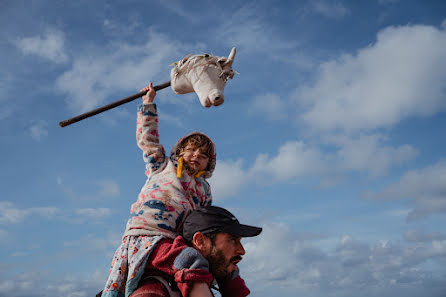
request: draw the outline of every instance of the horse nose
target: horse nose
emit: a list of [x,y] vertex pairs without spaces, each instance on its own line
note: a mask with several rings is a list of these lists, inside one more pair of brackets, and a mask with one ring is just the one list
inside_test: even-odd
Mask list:
[[224,101],[224,97],[222,96],[218,96],[214,98],[214,106],[218,106],[222,104]]
[[212,92],[210,96],[209,96],[211,101],[215,107],[216,106],[221,105],[224,101],[224,95],[217,91],[218,92]]

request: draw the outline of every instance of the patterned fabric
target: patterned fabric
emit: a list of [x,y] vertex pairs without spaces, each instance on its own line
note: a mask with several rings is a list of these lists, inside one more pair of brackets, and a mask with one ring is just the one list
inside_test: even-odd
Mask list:
[[124,238],[121,244],[116,251],[113,258],[108,279],[102,294],[102,297],[121,297],[128,296],[135,291],[144,272],[147,261],[153,248],[163,237],[161,236],[130,236]]
[[136,135],[138,146],[143,150],[143,158],[146,164],[146,170],[147,180],[140,193],[138,199],[131,207],[131,216],[128,222],[124,236],[133,235],[164,235],[170,238],[175,238],[181,228],[185,216],[191,211],[200,206],[210,205],[212,199],[210,187],[205,178],[210,176],[215,165],[215,158],[211,159],[210,171],[200,177],[196,178],[184,171],[181,178],[177,178],[177,156],[173,154],[167,157],[163,146],[159,143],[158,118],[155,104],[147,104],[140,107],[138,114]]
[[[179,234],[184,219],[188,213],[201,206],[210,205],[212,200],[210,187],[205,178],[210,177],[215,166],[215,158],[210,159],[209,171],[197,178],[184,171],[181,178],[177,178],[177,158],[175,154],[171,154],[170,158],[166,156],[164,148],[159,142],[157,109],[155,104],[147,104],[140,107],[137,116],[137,129],[136,133],[137,143],[143,152],[143,159],[146,165],[146,172],[147,180],[140,193],[136,202],[131,206],[130,215],[123,238],[122,243],[114,255],[108,280],[102,294],[103,297],[114,297],[129,296],[137,287],[146,266],[149,255],[160,239],[165,238],[173,239]],[[179,144],[174,145],[174,150]],[[215,146],[213,146],[214,153],[215,157]]]

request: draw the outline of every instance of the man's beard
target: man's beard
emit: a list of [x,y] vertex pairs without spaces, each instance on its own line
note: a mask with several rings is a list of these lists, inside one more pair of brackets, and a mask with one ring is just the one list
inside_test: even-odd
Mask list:
[[211,253],[207,258],[208,261],[210,266],[210,271],[214,278],[219,282],[221,281],[224,282],[231,279],[232,273],[227,270],[228,266],[231,264],[230,261],[227,261],[222,251],[214,246],[213,247]]

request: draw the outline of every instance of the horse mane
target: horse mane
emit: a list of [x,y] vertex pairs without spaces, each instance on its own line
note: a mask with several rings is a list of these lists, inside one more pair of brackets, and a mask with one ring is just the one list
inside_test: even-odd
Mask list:
[[172,70],[175,76],[175,77],[185,72],[187,72],[197,67],[203,67],[204,72],[205,66],[214,65],[219,68],[222,73],[223,69],[218,61],[222,59],[226,59],[226,57],[220,57],[209,54],[203,53],[205,54],[190,54],[178,62],[171,64],[176,66]]

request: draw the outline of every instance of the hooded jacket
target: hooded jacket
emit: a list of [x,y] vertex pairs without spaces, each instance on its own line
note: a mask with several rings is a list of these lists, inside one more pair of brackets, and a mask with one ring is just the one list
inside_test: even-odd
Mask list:
[[[210,186],[206,180],[211,176],[216,164],[216,152],[214,143],[205,134],[198,132],[191,133],[182,138],[173,146],[170,157],[166,156],[165,149],[159,142],[157,109],[155,104],[146,104],[139,107],[137,118],[137,128],[136,135],[137,143],[143,152],[143,158],[145,163],[147,180],[142,188],[137,200],[132,206],[124,237],[131,235],[135,236],[146,235],[150,236],[163,235],[173,239],[179,234],[183,221],[187,214],[199,207],[211,204],[212,198]],[[195,134],[202,134],[210,140],[213,152],[205,172],[198,177],[193,176],[186,170],[178,170],[178,157],[176,153],[178,148],[186,138]]]

